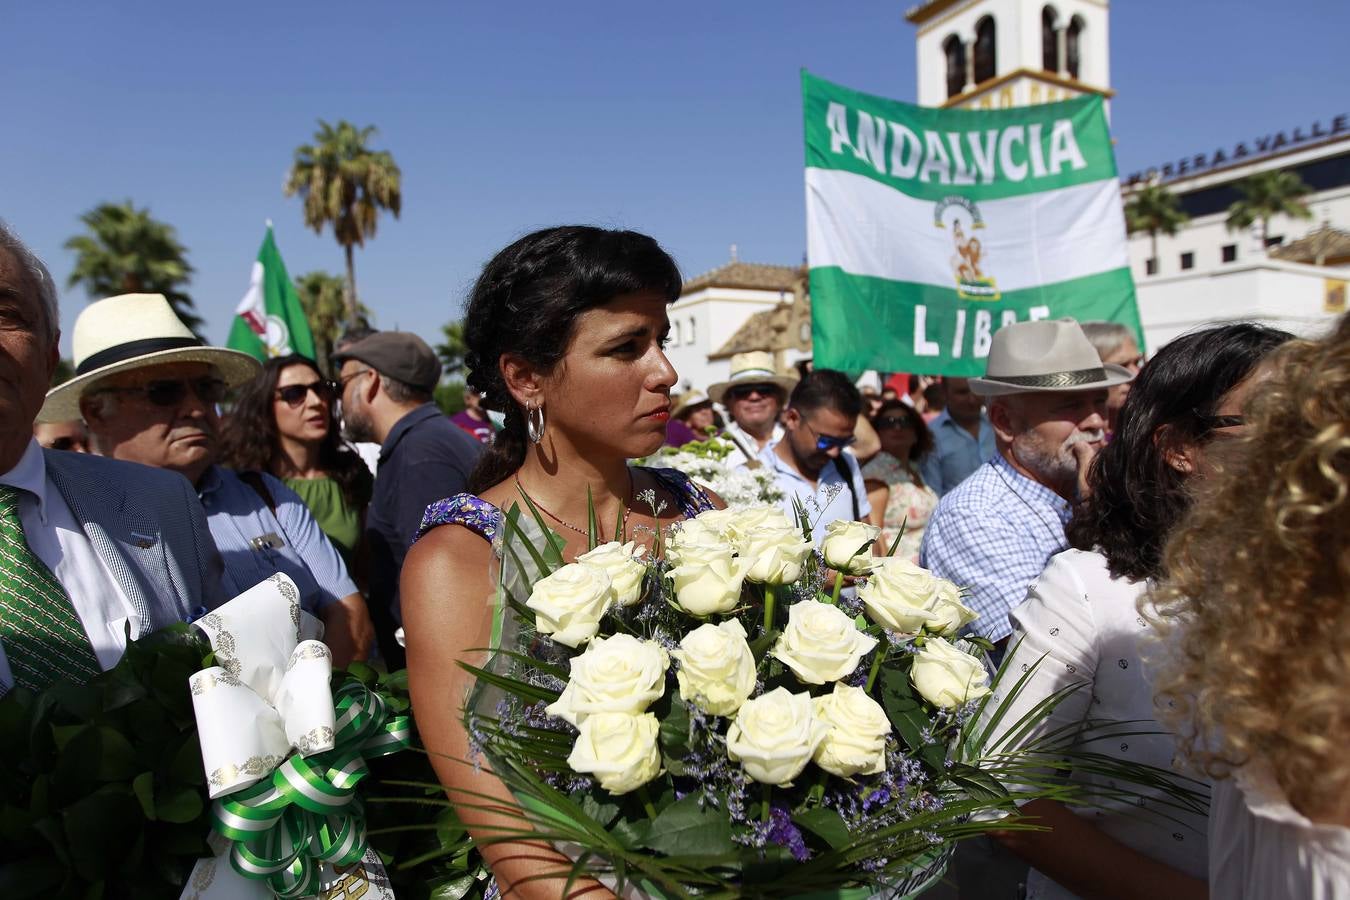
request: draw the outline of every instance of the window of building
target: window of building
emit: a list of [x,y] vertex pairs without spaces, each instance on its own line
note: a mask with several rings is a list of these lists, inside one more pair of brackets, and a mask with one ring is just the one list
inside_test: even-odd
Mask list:
[[946,71],[947,93],[948,98],[961,94],[965,89],[967,71],[965,46],[958,36],[951,34],[943,44],[943,48],[946,55]]
[[1081,57],[1080,53],[1081,43],[1081,36],[1084,26],[1083,20],[1075,15],[1071,20],[1065,35],[1065,67],[1069,76],[1075,79],[1080,79]]
[[1185,252],[1180,255],[1180,268],[1183,270],[1188,270],[1194,268],[1194,252]]
[[974,48],[974,80],[977,85],[996,76],[996,31],[994,19],[990,16],[986,16],[977,23],[975,31],[976,37]]
[[1284,236],[1280,235],[1275,236],[1269,236],[1265,238],[1265,246],[1268,247],[1279,246],[1283,244],[1284,240]]
[[671,322],[672,328],[670,336],[670,341],[672,346],[680,346],[682,342],[681,337],[681,324],[679,321]]
[[1146,275],[1156,275],[1158,271],[1158,260],[1155,258],[1146,259],[1145,272]]
[[1228,244],[1221,247],[1221,259],[1223,263],[1229,263],[1234,262],[1237,258],[1237,244]]
[[688,330],[688,342],[692,344],[696,342],[696,318],[691,315],[689,319]]
[[1057,24],[1058,16],[1056,11],[1052,6],[1046,5],[1042,11],[1042,66],[1045,71],[1054,72],[1059,72],[1059,64]]

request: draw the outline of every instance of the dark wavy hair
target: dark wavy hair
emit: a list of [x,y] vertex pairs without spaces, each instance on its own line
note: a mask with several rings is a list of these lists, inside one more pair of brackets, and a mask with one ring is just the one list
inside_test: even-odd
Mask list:
[[483,394],[483,406],[504,413],[506,422],[479,460],[469,482],[470,490],[477,494],[511,476],[525,461],[527,440],[524,413],[509,392],[499,367],[502,354],[515,354],[547,374],[562,360],[571,342],[577,318],[585,311],[604,305],[620,296],[645,292],[656,292],[669,303],[679,298],[683,283],[676,263],[651,237],[631,231],[582,226],[561,226],[529,233],[496,254],[480,274],[468,301],[464,321],[468,381]]
[[1212,327],[1186,334],[1163,346],[1138,374],[1120,412],[1114,438],[1096,457],[1088,474],[1089,498],[1078,503],[1065,533],[1071,546],[1083,550],[1099,550],[1106,557],[1111,576],[1138,580],[1162,576],[1163,549],[1171,532],[1191,505],[1186,476],[1167,463],[1166,454],[1187,444],[1202,444],[1211,430],[1205,419],[1213,415],[1228,392],[1245,380],[1271,352],[1294,337],[1290,333],[1255,324],[1243,323]]
[[918,462],[933,449],[934,440],[922,414],[908,404],[897,399],[884,401],[878,408],[877,412],[869,419],[875,428],[877,420],[897,412],[908,419],[916,434],[916,440],[909,453],[909,461]]
[[[238,471],[260,471],[276,475],[273,465],[279,450],[279,441],[272,407],[281,371],[293,365],[303,365],[311,369],[318,378],[324,378],[316,362],[302,355],[292,354],[267,360],[257,378],[238,389],[228,425],[223,429],[221,463]],[[341,440],[334,402],[329,403],[328,428],[320,446],[319,461],[323,471],[337,482],[349,507],[357,510],[369,499],[372,481],[369,470],[359,456]]]

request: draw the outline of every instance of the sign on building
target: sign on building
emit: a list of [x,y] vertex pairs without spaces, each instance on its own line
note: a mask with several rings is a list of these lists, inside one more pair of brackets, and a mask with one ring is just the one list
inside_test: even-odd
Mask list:
[[1041,106],[985,111],[925,108],[853,91],[803,73],[808,244],[815,364],[852,371],[871,369],[969,376],[982,374],[994,330],[1016,321],[1058,317],[1122,322],[1142,336],[1128,261],[1119,182],[1101,97],[1092,96]]

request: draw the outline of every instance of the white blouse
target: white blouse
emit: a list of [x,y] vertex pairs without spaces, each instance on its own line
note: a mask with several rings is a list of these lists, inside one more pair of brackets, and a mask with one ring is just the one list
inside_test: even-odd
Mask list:
[[1350,827],[1314,823],[1289,805],[1277,781],[1265,766],[1250,765],[1214,785],[1209,837],[1211,897],[1232,900],[1278,898],[1285,900],[1341,900],[1350,897]]
[[[1012,725],[1046,697],[1070,685],[1081,684],[1028,737],[1035,738],[1067,725],[1079,725],[1090,719],[1136,723],[1116,731],[1162,731],[1154,719],[1151,687],[1145,677],[1139,642],[1150,628],[1135,606],[1148,584],[1112,578],[1101,553],[1069,550],[1053,556],[1040,577],[1030,586],[1026,600],[1011,611],[1010,663],[1002,684],[987,708],[995,709],[1022,674],[1041,661],[1001,721]],[[1146,856],[1203,880],[1207,875],[1206,818],[1161,804],[1156,790],[1120,784],[1098,775],[1073,773],[1071,781],[1130,790],[1133,800],[1106,799],[1073,810],[1116,840]],[[1136,763],[1171,769],[1176,742],[1167,734],[1132,734],[1085,743],[1084,749]],[[1027,900],[1067,900],[1076,896],[1034,869],[1029,876]]]

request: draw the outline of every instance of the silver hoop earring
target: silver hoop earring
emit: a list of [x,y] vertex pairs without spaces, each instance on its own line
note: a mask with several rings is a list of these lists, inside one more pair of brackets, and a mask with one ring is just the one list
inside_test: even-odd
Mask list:
[[532,443],[537,445],[542,441],[545,429],[545,415],[542,405],[536,405],[528,403],[526,413],[527,436]]

